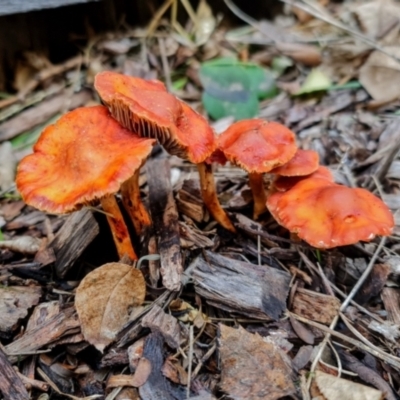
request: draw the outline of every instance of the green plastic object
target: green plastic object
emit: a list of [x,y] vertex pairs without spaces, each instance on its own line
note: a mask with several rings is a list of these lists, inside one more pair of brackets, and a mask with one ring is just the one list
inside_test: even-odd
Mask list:
[[276,85],[274,73],[255,64],[251,63],[244,63],[232,58],[221,58],[203,63],[200,69],[200,79],[204,89],[202,100],[204,106],[208,114],[215,120],[228,116],[232,116],[237,120],[251,118],[257,115],[259,110],[259,100],[273,97],[278,93]]

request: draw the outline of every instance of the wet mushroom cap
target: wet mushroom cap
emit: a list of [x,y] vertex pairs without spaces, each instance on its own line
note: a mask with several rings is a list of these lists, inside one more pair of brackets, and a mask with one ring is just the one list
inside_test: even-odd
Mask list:
[[158,135],[162,135],[172,127],[176,122],[182,111],[180,102],[172,95],[168,93],[163,83],[156,80],[146,80],[109,71],[104,71],[96,75],[94,85],[96,90],[103,101],[109,108],[114,117],[125,127],[135,132],[140,132],[140,136],[153,137],[153,132],[149,131],[155,129],[159,130]]
[[314,172],[318,169],[319,163],[319,157],[318,153],[312,150],[307,150],[297,149],[297,150],[293,158],[291,159],[285,164],[270,171],[271,173],[283,176],[303,176],[308,175]]
[[267,202],[267,207],[276,218],[277,222],[286,227],[289,231],[297,233],[299,237],[311,245],[318,248],[330,248],[357,243],[359,241],[370,241],[377,235],[387,236],[391,234],[394,224],[393,216],[388,208],[382,201],[367,190],[350,188],[329,182],[325,179],[317,178],[303,179],[287,192],[272,194]]
[[273,189],[279,191],[284,192],[292,188],[296,184],[301,181],[305,179],[312,178],[320,178],[325,179],[331,182],[335,182],[333,176],[329,168],[323,166],[319,166],[317,170],[309,175],[303,176],[278,176],[273,182]]
[[228,160],[249,172],[260,173],[268,172],[275,168],[288,162],[294,155],[297,149],[295,142],[295,134],[290,130],[281,124],[258,119],[251,119],[237,122],[233,124],[218,137],[218,147],[225,155]]
[[215,134],[204,117],[197,113],[188,105],[166,91],[165,87],[160,81],[147,81],[143,79],[106,71],[95,75],[95,88],[104,102],[110,109],[112,114],[123,126],[136,132],[138,135],[157,139],[171,155],[176,155],[195,163],[203,162],[216,148]]
[[[175,154],[187,159],[193,163],[197,164],[203,162],[216,150],[217,144],[215,133],[205,118],[194,110],[188,105],[181,100],[182,109],[182,113],[177,123],[176,140],[176,146],[178,147]],[[164,143],[164,147],[170,152],[167,146]]]
[[47,127],[42,133],[38,141],[33,148],[33,154],[27,156],[19,163],[16,181],[17,187],[26,203],[39,209],[53,213],[63,213],[73,211],[83,205],[118,191],[122,183],[131,177],[134,173],[144,162],[151,151],[155,141],[151,139],[140,138],[121,126],[118,122],[111,117],[106,107],[101,106],[79,108],[64,115],[54,124]]

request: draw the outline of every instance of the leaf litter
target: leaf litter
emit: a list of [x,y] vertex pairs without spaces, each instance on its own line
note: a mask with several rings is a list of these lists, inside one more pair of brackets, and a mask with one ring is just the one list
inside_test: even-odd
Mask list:
[[[398,110],[400,94],[393,83],[399,74],[397,49],[399,14],[397,2],[317,2],[293,1],[267,19],[256,20],[227,0],[222,24],[212,5],[203,0],[196,11],[188,1],[168,1],[146,28],[123,28],[102,36],[87,47],[87,58],[75,57],[55,66],[42,59],[37,80],[28,75],[39,66],[20,72],[20,93],[0,102],[0,147],[7,157],[0,157],[1,291],[3,310],[0,315],[1,364],[10,374],[0,379],[0,390],[7,399],[7,387],[16,399],[38,398],[43,391],[57,398],[208,399],[226,397],[234,399],[317,398],[332,400],[339,398],[394,399],[400,395],[399,308],[399,201]],[[320,164],[327,166],[339,183],[367,189],[385,200],[394,214],[397,225],[385,242],[376,241],[319,251],[293,238],[266,213],[258,222],[252,219],[250,192],[245,172],[228,164],[214,167],[220,201],[239,230],[235,235],[218,227],[203,204],[195,166],[174,156],[166,156],[156,147],[139,179],[141,194],[151,213],[153,227],[134,239],[135,251],[152,257],[137,267],[119,261],[101,209],[88,207],[67,217],[46,214],[23,205],[14,187],[15,163],[31,151],[32,141],[43,127],[67,109],[97,102],[90,89],[95,73],[105,69],[165,81],[168,87],[205,116],[209,105],[202,97],[205,92],[229,97],[223,113],[209,115],[224,118],[211,124],[220,132],[228,127],[240,106],[227,88],[236,74],[235,65],[259,71],[250,77],[259,83],[260,71],[268,71],[269,84],[278,91],[269,97],[252,91],[252,82],[239,82],[252,97],[251,113],[284,123],[296,133],[298,147],[319,152]],[[219,60],[228,60],[229,74],[212,71],[204,84],[204,70]],[[174,7],[183,9],[185,17],[176,18]],[[268,187],[272,179],[267,173],[263,184]]]

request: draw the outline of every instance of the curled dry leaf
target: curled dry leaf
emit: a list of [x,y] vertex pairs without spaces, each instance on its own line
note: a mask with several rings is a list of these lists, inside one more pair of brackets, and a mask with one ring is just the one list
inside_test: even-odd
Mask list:
[[[380,103],[385,103],[394,100],[400,96],[400,86],[392,83],[394,82],[398,82],[400,78],[400,62],[389,56],[378,51],[373,51],[360,70],[359,79],[361,83],[374,100]],[[386,46],[385,50],[392,54],[396,57],[400,57],[400,48],[397,46]]]
[[318,388],[326,400],[380,400],[384,398],[382,392],[367,386],[362,385],[348,380],[343,379],[318,371],[317,370],[315,380]]
[[75,304],[81,324],[82,332],[86,340],[95,346],[99,351],[103,352],[104,348],[113,341],[120,330],[128,321],[133,308],[139,306],[143,303],[146,294],[145,281],[141,271],[126,264],[118,263],[108,263],[90,272],[81,282],[76,292]]
[[7,249],[11,251],[29,255],[33,255],[36,254],[40,247],[42,242],[42,240],[38,238],[30,236],[21,236],[9,240],[5,240],[0,242],[0,249]]

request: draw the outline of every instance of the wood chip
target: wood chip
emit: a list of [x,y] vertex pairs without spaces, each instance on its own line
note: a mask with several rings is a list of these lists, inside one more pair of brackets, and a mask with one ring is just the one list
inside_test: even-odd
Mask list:
[[339,310],[341,303],[336,297],[323,294],[301,288],[298,288],[296,292],[293,303],[293,312],[306,318],[315,321],[328,325],[329,325],[336,316]]
[[171,315],[167,314],[163,311],[161,307],[154,305],[151,311],[145,315],[145,316],[142,320],[142,326],[150,328],[152,332],[158,331],[162,334],[167,344],[172,348],[176,349],[180,346],[181,338],[181,330],[177,319]]
[[239,261],[219,255],[210,251],[205,251],[203,256],[198,256],[188,269],[193,268],[193,276],[196,293],[206,298],[210,304],[251,317],[263,319],[267,318],[278,319],[286,307],[286,300],[289,290],[290,274],[265,265],[261,266]]
[[149,201],[155,236],[157,237],[158,252],[160,255],[161,272],[163,284],[166,288],[172,291],[176,291],[180,289],[181,285],[181,277],[183,270],[180,245],[179,226],[178,221],[179,217],[173,195],[170,180],[170,167],[167,159],[154,160],[146,164],[147,176],[149,188]]
[[74,308],[70,307],[62,311],[54,317],[26,333],[20,338],[6,346],[5,345],[6,352],[11,362],[15,363],[22,360],[28,355],[33,353],[39,349],[67,334],[76,333],[79,329],[80,325]]
[[10,336],[12,333],[18,326],[18,321],[26,316],[29,309],[38,303],[42,293],[41,287],[34,287],[15,286],[11,287],[0,287],[0,335],[6,337]]
[[0,367],[1,371],[0,376],[0,391],[3,395],[4,400],[26,400],[31,399],[20,377],[14,369],[7,357],[4,353],[0,347]]
[[63,278],[76,261],[82,254],[86,248],[94,239],[99,233],[99,227],[91,211],[87,209],[84,209],[71,214],[48,246],[54,253],[56,257],[56,272],[59,277]]

